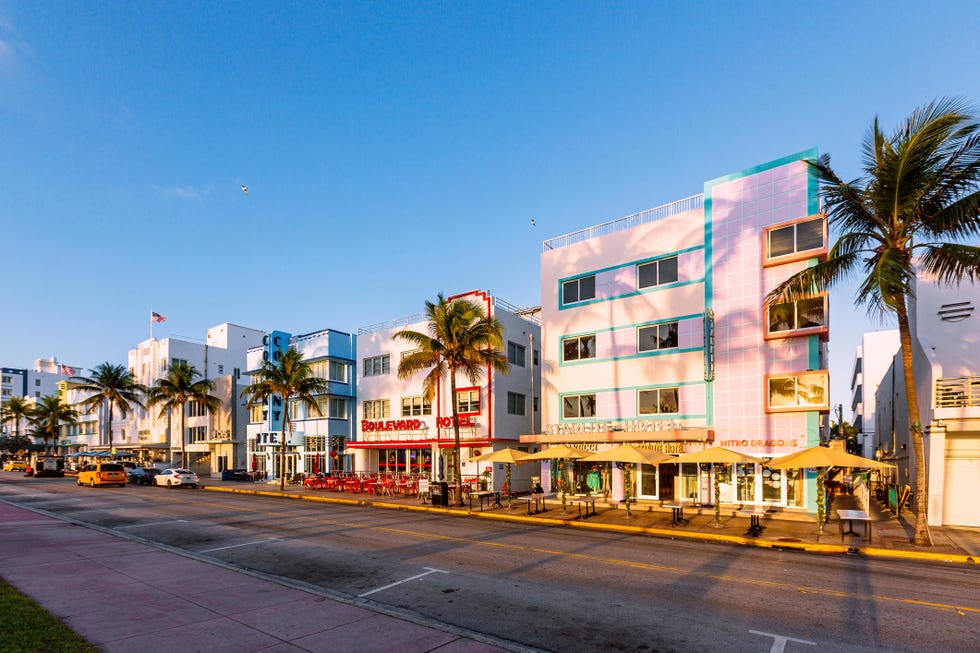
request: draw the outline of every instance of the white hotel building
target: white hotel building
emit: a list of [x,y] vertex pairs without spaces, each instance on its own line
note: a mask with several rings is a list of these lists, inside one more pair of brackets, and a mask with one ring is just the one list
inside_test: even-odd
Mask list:
[[[476,303],[502,323],[504,344],[510,365],[509,374],[487,371],[477,384],[471,384],[464,375],[457,376],[457,397],[451,397],[448,380],[441,384],[432,402],[425,402],[422,396],[423,372],[403,382],[397,378],[398,361],[411,350],[407,341],[393,339],[394,333],[404,330],[427,332],[427,324],[421,315],[362,328],[358,330],[357,364],[361,376],[358,382],[358,415],[356,440],[346,446],[354,453],[354,470],[419,474],[437,481],[454,482],[454,431],[452,421],[452,401],[457,401],[460,417],[461,471],[464,478],[476,477],[487,478],[495,489],[502,490],[505,480],[504,465],[469,462],[470,457],[501,448],[514,447],[536,452],[537,447],[519,444],[519,435],[540,430],[540,349],[541,330],[536,309],[520,310],[482,291],[471,291],[448,299],[463,298]],[[512,485],[515,491],[527,491],[537,464],[512,468]]]

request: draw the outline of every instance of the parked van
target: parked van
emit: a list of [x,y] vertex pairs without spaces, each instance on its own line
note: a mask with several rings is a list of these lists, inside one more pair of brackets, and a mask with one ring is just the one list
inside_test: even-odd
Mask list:
[[125,469],[120,463],[93,463],[85,466],[78,472],[77,485],[88,485],[93,488],[99,485],[117,485],[120,487],[125,487],[128,481]]

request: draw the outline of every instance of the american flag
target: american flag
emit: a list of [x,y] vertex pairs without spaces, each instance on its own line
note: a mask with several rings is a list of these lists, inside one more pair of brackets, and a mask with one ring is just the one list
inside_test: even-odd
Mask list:
[[76,373],[76,369],[66,365],[62,364],[61,367],[61,373],[69,377],[73,377]]
[[155,312],[151,312],[151,322],[166,322],[167,318],[160,314]]

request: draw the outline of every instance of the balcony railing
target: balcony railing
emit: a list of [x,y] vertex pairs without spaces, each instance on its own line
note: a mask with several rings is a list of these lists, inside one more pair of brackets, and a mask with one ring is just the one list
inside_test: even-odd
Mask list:
[[614,220],[592,227],[544,241],[543,248],[544,252],[620,231],[688,211],[703,208],[703,194],[698,194],[690,197]]
[[936,408],[951,408],[974,407],[980,406],[980,376],[970,376],[966,377],[942,378],[936,381]]

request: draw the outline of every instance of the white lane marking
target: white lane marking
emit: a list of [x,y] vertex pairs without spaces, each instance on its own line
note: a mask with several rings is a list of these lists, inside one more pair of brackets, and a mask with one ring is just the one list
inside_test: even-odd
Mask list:
[[774,639],[774,641],[770,650],[770,653],[784,653],[786,642],[794,642],[807,645],[816,646],[815,642],[808,641],[780,635],[751,630],[750,631],[751,634],[759,635],[765,637],[770,637]]
[[163,525],[175,523],[186,523],[188,520],[179,519],[177,520],[173,520],[161,522],[138,524],[125,525],[116,527],[116,530],[128,528],[137,528],[151,526]]
[[220,547],[198,551],[198,553],[204,553],[211,552],[233,548],[268,542],[279,541],[283,538],[268,538],[268,539],[244,543],[222,547]]
[[440,570],[432,568],[424,567],[427,571],[423,573],[402,580],[358,595],[358,599],[396,586],[408,582],[415,580],[434,573],[444,573],[448,574],[449,572],[444,570]]

